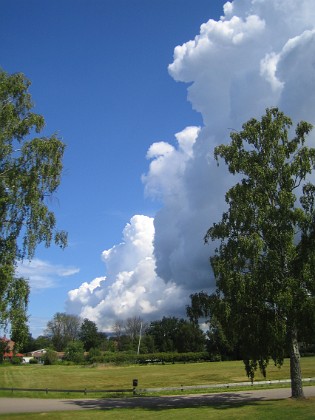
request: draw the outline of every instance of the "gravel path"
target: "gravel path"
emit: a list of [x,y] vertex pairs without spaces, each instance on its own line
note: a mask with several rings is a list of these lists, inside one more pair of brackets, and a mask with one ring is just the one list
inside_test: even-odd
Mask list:
[[[279,389],[245,391],[230,392],[215,394],[206,394],[175,396],[145,397],[93,399],[66,399],[62,400],[56,399],[7,398],[0,398],[0,413],[39,412],[80,410],[87,409],[97,409],[106,410],[114,408],[131,408],[138,407],[155,408],[186,407],[203,406],[217,404],[237,404],[245,402],[278,399],[285,399],[290,397],[292,391],[288,388],[283,388]],[[315,396],[315,386],[305,386],[304,391],[306,397]]]

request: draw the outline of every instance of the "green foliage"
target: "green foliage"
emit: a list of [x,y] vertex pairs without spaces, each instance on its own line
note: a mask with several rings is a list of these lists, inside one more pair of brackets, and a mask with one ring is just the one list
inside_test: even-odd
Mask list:
[[205,336],[199,327],[199,324],[191,323],[185,320],[181,320],[177,333],[175,337],[175,344],[176,348],[179,353],[198,352],[203,351],[205,347]]
[[7,342],[4,340],[0,340],[0,364],[2,364],[4,360],[4,354],[6,350],[7,346]]
[[163,317],[162,320],[155,321],[151,322],[150,326],[147,331],[147,334],[153,336],[155,346],[155,350],[159,352],[171,352],[175,350],[175,345],[174,341],[175,333],[177,329],[178,325],[178,318],[174,317]]
[[33,358],[29,360],[29,363],[32,364],[38,364],[38,360],[34,358]]
[[205,337],[197,324],[183,319],[179,319],[175,317],[163,317],[163,319],[159,321],[153,321],[145,334],[154,338],[154,350],[160,352],[184,352],[203,351],[205,344]]
[[90,348],[89,353],[88,351],[87,361],[93,363],[99,358],[102,356],[102,353],[100,349],[98,348]]
[[43,359],[44,363],[44,365],[53,365],[57,364],[58,360],[58,357],[57,352],[52,349],[48,348],[50,349],[47,349],[45,354],[44,355]]
[[54,214],[50,211],[46,203],[46,198],[52,195],[59,186],[62,167],[62,159],[65,146],[56,136],[29,138],[35,134],[39,134],[44,126],[44,117],[31,112],[33,105],[28,90],[30,83],[22,73],[10,75],[0,69],[0,262],[0,325],[6,329],[10,324],[12,334],[15,338],[18,349],[26,339],[28,333],[26,325],[27,321],[26,312],[28,302],[29,288],[27,280],[15,278],[15,270],[16,262],[24,257],[33,258],[36,246],[40,243],[44,243],[48,247],[53,241],[62,247],[66,246],[66,233],[55,229],[56,222]]
[[79,333],[79,339],[83,342],[84,348],[87,352],[88,351],[92,348],[98,347],[101,343],[101,337],[98,331],[96,324],[88,319],[84,319],[83,323],[81,325]]
[[135,352],[120,352],[116,353],[106,352],[100,355],[89,355],[88,360],[91,363],[109,363],[118,365],[131,364],[156,364],[175,363],[198,362],[211,360],[208,352],[190,352],[186,353],[170,352],[161,352],[142,354],[137,355]]
[[64,351],[68,344],[70,342],[79,338],[79,335],[81,322],[80,318],[76,315],[67,314],[58,312],[54,316],[52,320],[47,323],[46,332],[52,343],[55,350],[60,351]]
[[218,240],[219,244],[211,263],[217,283],[217,291],[211,298],[211,312],[216,318],[231,343],[239,342],[248,375],[252,380],[258,366],[265,376],[270,357],[278,366],[282,364],[286,349],[289,343],[291,355],[297,370],[291,377],[293,385],[299,382],[301,387],[298,369],[298,341],[307,340],[314,331],[315,320],[314,301],[315,290],[314,275],[315,248],[314,213],[315,186],[307,182],[307,177],[315,167],[315,149],[305,147],[306,137],[312,129],[311,125],[303,121],[297,125],[293,139],[288,138],[291,131],[292,121],[276,108],[268,109],[260,121],[253,119],[244,124],[242,132],[232,132],[230,144],[215,147],[215,159],[223,158],[230,172],[241,176],[239,182],[226,193],[227,211],[223,213],[221,221],[212,225],[205,237],[205,241]]
[[119,319],[116,320],[113,326],[114,338],[116,345],[116,349],[119,351],[137,351],[140,336],[140,334],[142,338],[146,331],[147,327],[147,323],[143,321],[141,317],[134,316],[128,318],[124,321]]
[[208,351],[211,356],[211,360],[237,360],[240,358],[239,351],[239,340],[236,338],[234,342],[227,337],[220,322],[213,313],[211,315],[211,309],[213,300],[213,296],[210,296],[204,291],[190,295],[191,305],[187,307],[187,314],[192,322],[197,324],[200,319],[208,324],[208,327],[206,345]]
[[41,335],[34,339],[32,343],[32,347],[30,351],[41,349],[49,348],[52,347],[52,342],[50,337]]
[[140,354],[153,353],[155,350],[154,338],[152,335],[146,334],[142,337],[140,345]]
[[21,365],[22,363],[22,359],[21,357],[13,356],[11,360],[11,363],[14,365]]
[[65,350],[64,360],[72,362],[76,364],[80,364],[84,362],[84,346],[82,342],[78,340],[71,342],[69,342]]
[[18,350],[22,353],[26,353],[30,352],[34,350],[33,346],[34,340],[31,334],[29,333],[28,332],[26,339],[25,339],[22,347]]

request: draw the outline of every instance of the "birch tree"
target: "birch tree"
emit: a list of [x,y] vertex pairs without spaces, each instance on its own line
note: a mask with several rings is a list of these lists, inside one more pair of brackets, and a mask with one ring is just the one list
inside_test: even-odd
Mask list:
[[48,247],[53,241],[62,247],[66,245],[66,232],[56,230],[56,221],[54,213],[49,210],[47,198],[51,196],[57,189],[60,183],[62,168],[62,161],[65,145],[54,135],[48,137],[38,135],[43,130],[45,122],[42,116],[32,112],[33,105],[29,91],[30,81],[21,73],[10,75],[0,69],[0,327],[7,329],[9,325],[18,346],[22,345],[28,334],[27,325],[27,308],[29,292],[28,280],[15,277],[15,270],[17,262],[25,258],[31,259],[38,244],[43,243]]
[[257,367],[265,376],[268,364],[271,359],[280,367],[286,354],[290,354],[292,398],[303,398],[303,392],[299,348],[299,342],[314,336],[315,314],[315,245],[315,187],[309,180],[315,164],[315,149],[306,146],[305,141],[312,128],[311,124],[302,121],[292,130],[292,120],[276,108],[267,109],[261,120],[252,119],[243,125],[241,132],[231,132],[231,144],[215,147],[215,159],[224,159],[230,173],[237,175],[239,180],[226,194],[227,211],[223,213],[221,221],[214,223],[206,233],[205,241],[216,240],[218,245],[214,255],[210,258],[216,281],[216,291],[211,297],[211,312],[219,321],[229,342],[238,341],[248,376],[253,380]]

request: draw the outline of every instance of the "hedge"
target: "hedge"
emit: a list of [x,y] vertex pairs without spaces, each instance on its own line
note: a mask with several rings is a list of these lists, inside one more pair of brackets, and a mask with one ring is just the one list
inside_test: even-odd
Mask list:
[[125,353],[123,352],[115,353],[106,352],[98,356],[88,357],[88,361],[91,363],[112,363],[120,365],[123,364],[148,364],[159,363],[163,364],[168,363],[178,363],[195,362],[210,361],[211,357],[209,353],[205,352],[173,353],[153,353],[145,354]]

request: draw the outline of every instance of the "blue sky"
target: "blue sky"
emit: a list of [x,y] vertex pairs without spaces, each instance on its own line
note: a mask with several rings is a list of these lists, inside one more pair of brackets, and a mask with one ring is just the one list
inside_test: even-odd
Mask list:
[[186,124],[201,124],[201,115],[192,110],[186,99],[186,88],[181,84],[175,83],[168,74],[167,67],[172,60],[174,47],[195,35],[201,23],[212,15],[217,17],[222,11],[223,1],[195,0],[76,0],[56,1],[44,0],[18,1],[1,1],[0,38],[1,67],[9,73],[22,72],[32,81],[31,91],[36,111],[44,116],[46,121],[45,134],[57,132],[67,146],[64,161],[64,173],[58,193],[52,200],[51,206],[56,213],[59,227],[69,231],[69,245],[66,251],[60,252],[56,249],[38,250],[37,257],[51,263],[81,269],[77,275],[56,280],[56,287],[47,289],[38,288],[31,296],[30,314],[39,317],[51,317],[57,311],[63,311],[67,291],[84,281],[105,274],[105,268],[100,258],[101,251],[120,242],[123,228],[133,214],[154,214],[160,203],[145,199],[141,177],[148,165],[145,155],[151,143],[161,139],[172,140],[174,132],[181,130]]
[[[32,287],[29,310],[31,331],[36,337],[57,311],[66,311],[95,320],[101,329],[108,329],[115,319],[135,315],[151,320],[170,315],[183,315],[189,294],[213,286],[208,259],[212,249],[203,245],[203,233],[222,212],[225,188],[230,182],[222,167],[217,173],[209,161],[213,145],[227,140],[230,127],[237,127],[254,114],[260,115],[266,106],[279,104],[293,117],[312,120],[314,108],[313,96],[304,99],[314,86],[312,62],[302,68],[288,65],[313,47],[314,12],[310,0],[302,0],[298,9],[294,1],[238,0],[229,2],[214,0],[13,0],[0,0],[0,65],[7,73],[22,72],[32,81],[31,91],[36,111],[46,118],[45,134],[57,133],[67,145],[61,187],[49,204],[56,214],[59,227],[69,232],[69,247],[64,251],[39,247],[34,261],[20,268],[21,273],[28,276]],[[294,107],[290,98],[297,98],[306,105]],[[304,80],[304,85],[296,83],[297,77]]]

